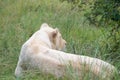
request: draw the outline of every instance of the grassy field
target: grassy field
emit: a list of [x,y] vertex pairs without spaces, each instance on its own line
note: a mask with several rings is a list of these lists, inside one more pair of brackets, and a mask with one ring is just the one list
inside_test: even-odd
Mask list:
[[[85,55],[99,58],[108,62],[115,65],[116,69],[120,66],[120,62],[114,64],[114,61],[109,58],[106,59],[104,56],[108,54],[109,54],[106,49],[101,47],[104,43],[105,41],[107,42],[106,38],[107,30],[103,28],[98,28],[94,26],[88,24],[88,22],[82,23],[85,21],[85,17],[83,16],[84,11],[80,11],[76,8],[72,10],[71,9],[71,5],[66,2],[61,3],[57,0],[0,0],[0,80],[16,80],[15,76],[14,78],[14,74],[15,68],[17,63],[20,50],[22,45],[35,31],[39,29],[40,25],[45,22],[54,27],[55,27],[59,28],[63,36],[67,42],[67,52],[69,52],[75,54]],[[55,80],[55,78],[54,77],[50,75],[46,76],[43,74],[39,72],[29,71],[22,80]],[[119,80],[120,77],[117,77],[116,80]],[[65,78],[61,80],[67,80],[69,79]],[[89,78],[85,78],[85,80],[89,80]]]

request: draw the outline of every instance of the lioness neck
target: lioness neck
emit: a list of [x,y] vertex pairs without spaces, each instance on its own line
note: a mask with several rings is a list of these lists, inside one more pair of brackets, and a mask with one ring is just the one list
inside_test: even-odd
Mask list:
[[39,44],[47,48],[52,48],[49,38],[49,37],[44,31],[38,30],[40,31],[35,32],[27,42],[28,43],[35,44]]

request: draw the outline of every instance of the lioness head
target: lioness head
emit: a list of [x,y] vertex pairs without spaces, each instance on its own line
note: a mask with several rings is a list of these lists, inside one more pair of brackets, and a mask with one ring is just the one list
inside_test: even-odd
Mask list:
[[49,26],[48,24],[44,23],[42,24],[40,29],[44,31],[48,34],[50,42],[51,42],[52,49],[60,50],[64,50],[66,46],[66,42],[62,37],[62,36],[58,29],[56,27],[55,29]]

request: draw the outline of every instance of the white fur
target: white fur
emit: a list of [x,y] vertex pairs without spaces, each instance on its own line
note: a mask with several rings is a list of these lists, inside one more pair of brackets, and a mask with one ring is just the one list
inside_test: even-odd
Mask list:
[[[90,71],[96,76],[102,76],[102,78],[108,78],[112,76],[114,71],[115,71],[115,67],[111,65],[108,63],[96,58],[92,58],[87,56],[77,55],[63,52],[57,50],[62,50],[62,48],[64,48],[66,43],[64,39],[58,37],[62,36],[61,35],[58,30],[54,29],[50,27],[45,23],[43,25],[42,23],[40,30],[39,30],[32,35],[32,37],[25,42],[22,47],[21,50],[17,66],[15,72],[15,76],[19,77],[20,76],[21,76],[23,71],[27,69],[36,68],[40,70],[41,72],[51,74],[57,77],[62,77],[66,75],[67,75],[67,68],[68,66],[72,66],[74,73],[72,74],[77,74],[80,78],[83,73],[83,71]],[[55,41],[56,39],[56,43],[55,45],[52,41],[51,43],[50,37],[52,32],[55,32],[56,30],[57,35]],[[62,44],[64,45],[61,45]]]

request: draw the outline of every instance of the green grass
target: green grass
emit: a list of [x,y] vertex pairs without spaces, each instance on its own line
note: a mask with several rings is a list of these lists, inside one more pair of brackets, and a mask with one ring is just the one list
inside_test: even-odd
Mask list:
[[[66,2],[61,3],[57,0],[0,0],[0,80],[16,80],[15,76],[14,78],[14,73],[15,69],[18,59],[20,51],[22,45],[35,31],[39,29],[40,25],[44,22],[46,22],[54,27],[55,27],[59,28],[63,36],[67,42],[67,52],[70,52],[74,54],[80,54],[99,58],[109,62],[117,67],[119,67],[120,66],[120,62],[114,64],[112,60],[110,59],[106,59],[104,56],[108,54],[106,49],[100,47],[104,44],[102,41],[106,40],[106,36],[107,32],[104,28],[98,28],[94,26],[88,24],[88,22],[83,23],[85,19],[84,15],[85,11],[81,12],[76,9],[71,10],[71,5]],[[51,75],[45,76],[45,75],[37,71],[33,71],[27,73],[24,78],[20,79],[21,80],[57,80]],[[85,80],[89,80],[89,77],[86,77]],[[68,80],[67,78],[63,78],[62,80]],[[117,80],[120,78],[119,77],[115,79]]]

